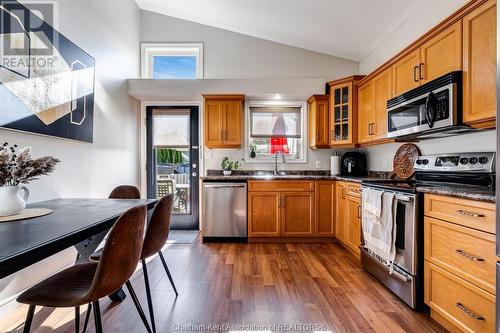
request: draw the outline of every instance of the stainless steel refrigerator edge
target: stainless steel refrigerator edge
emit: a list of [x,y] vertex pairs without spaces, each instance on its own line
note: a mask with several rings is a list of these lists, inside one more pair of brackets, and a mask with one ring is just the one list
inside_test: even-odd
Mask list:
[[[496,255],[497,253],[496,275],[496,332],[500,333],[500,307],[499,305],[500,297],[499,293],[500,277],[500,215],[496,209]],[[496,37],[497,35],[496,52],[497,59],[496,74],[496,85],[497,107],[497,123],[500,116],[500,99],[497,97],[500,96],[500,15],[500,11],[497,5],[497,30]],[[500,131],[497,125],[496,130],[496,147],[497,157],[500,152],[499,145]],[[497,176],[500,169],[500,163],[498,157],[496,160],[496,174]],[[500,188],[499,187],[500,181],[498,177],[496,177],[496,189]],[[496,202],[499,202],[498,190],[496,193]]]

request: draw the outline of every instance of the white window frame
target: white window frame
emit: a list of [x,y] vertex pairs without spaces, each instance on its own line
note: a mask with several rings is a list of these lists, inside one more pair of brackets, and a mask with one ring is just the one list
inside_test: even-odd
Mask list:
[[307,111],[306,102],[302,101],[247,101],[245,109],[245,146],[244,159],[245,163],[274,163],[274,156],[250,158],[250,123],[251,125],[250,116],[250,107],[267,107],[271,106],[290,107],[300,107],[301,109],[301,159],[286,159],[286,163],[294,164],[295,163],[307,163],[308,152],[307,121]]
[[196,56],[196,79],[203,79],[204,74],[203,67],[203,43],[141,43],[141,79],[153,79],[153,56]]

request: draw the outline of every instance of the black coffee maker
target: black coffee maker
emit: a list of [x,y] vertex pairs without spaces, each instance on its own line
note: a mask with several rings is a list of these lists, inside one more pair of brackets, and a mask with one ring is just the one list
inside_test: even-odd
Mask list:
[[347,152],[343,154],[341,161],[341,175],[348,176],[367,176],[367,166],[366,157],[363,153],[357,152]]

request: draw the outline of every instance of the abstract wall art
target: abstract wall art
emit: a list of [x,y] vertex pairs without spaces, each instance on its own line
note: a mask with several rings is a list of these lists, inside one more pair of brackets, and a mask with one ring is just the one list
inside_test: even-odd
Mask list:
[[94,113],[94,94],[95,60],[71,41],[54,29],[50,24],[16,1],[8,0],[0,0],[0,127],[8,129],[92,143],[93,139]]

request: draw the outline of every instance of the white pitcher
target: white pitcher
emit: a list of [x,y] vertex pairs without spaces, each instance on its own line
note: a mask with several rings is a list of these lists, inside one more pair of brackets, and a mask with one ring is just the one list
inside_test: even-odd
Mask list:
[[[4,186],[0,188],[0,216],[7,216],[20,214],[24,210],[26,206],[26,202],[28,198],[30,193],[28,188],[24,186]],[[24,192],[23,196],[19,195],[21,190]]]

